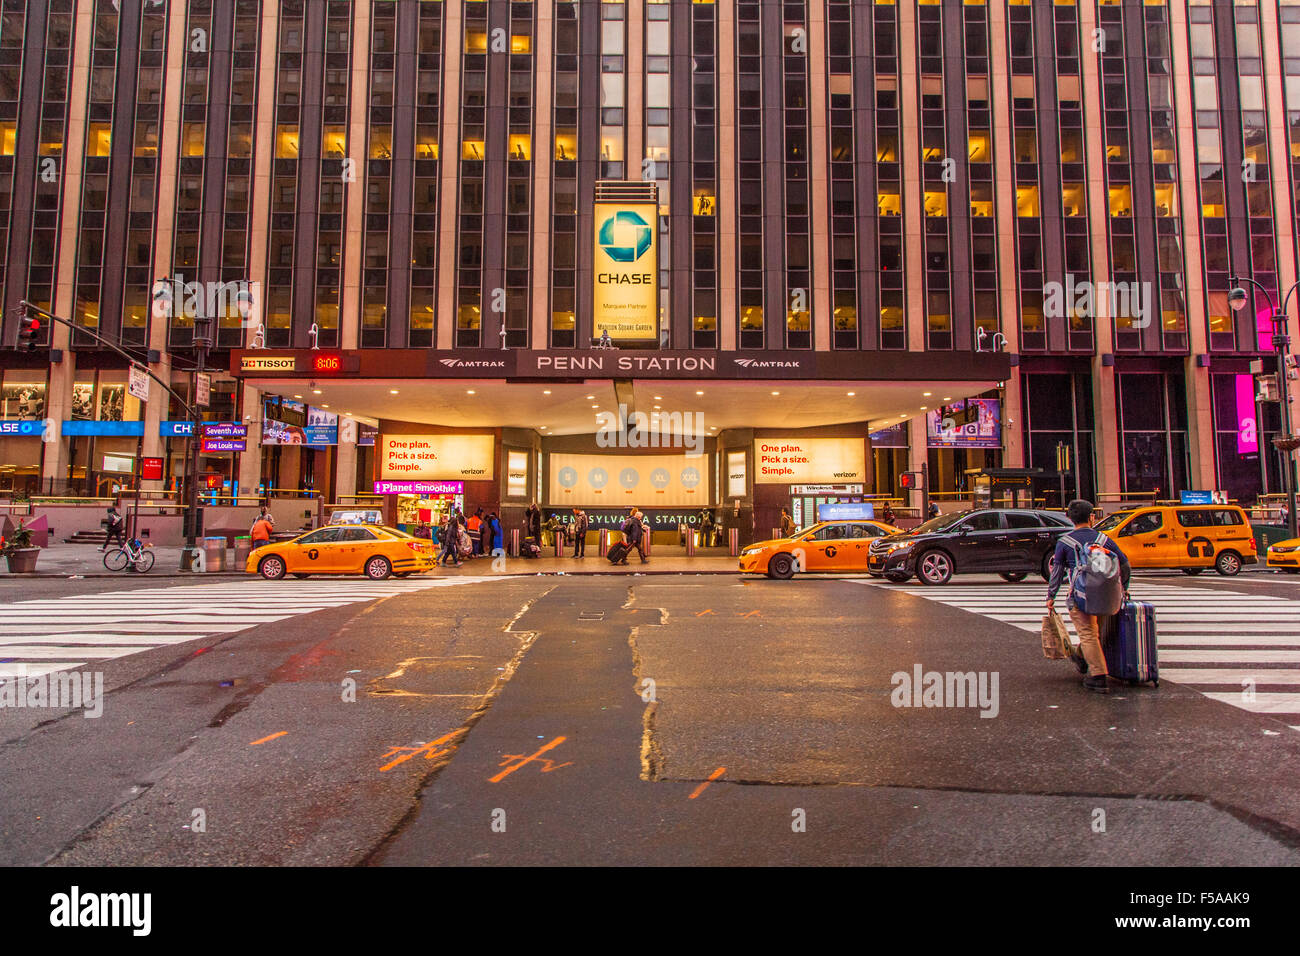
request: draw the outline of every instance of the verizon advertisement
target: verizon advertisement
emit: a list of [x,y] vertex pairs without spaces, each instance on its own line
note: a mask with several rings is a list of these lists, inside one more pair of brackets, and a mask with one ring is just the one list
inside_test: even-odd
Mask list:
[[494,462],[495,456],[494,436],[450,434],[436,435],[404,435],[380,435],[376,445],[378,461],[378,480],[387,482],[453,480],[492,480],[495,476]]
[[864,482],[866,469],[865,442],[860,438],[812,438],[779,437],[755,440],[755,483],[769,484],[829,483]]

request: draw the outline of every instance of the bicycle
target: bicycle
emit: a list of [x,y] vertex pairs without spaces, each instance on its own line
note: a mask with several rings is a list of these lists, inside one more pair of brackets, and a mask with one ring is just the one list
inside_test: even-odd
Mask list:
[[106,553],[103,560],[104,565],[108,570],[116,572],[130,569],[140,573],[146,573],[152,568],[155,558],[151,548],[145,548],[139,539],[134,539],[123,546]]

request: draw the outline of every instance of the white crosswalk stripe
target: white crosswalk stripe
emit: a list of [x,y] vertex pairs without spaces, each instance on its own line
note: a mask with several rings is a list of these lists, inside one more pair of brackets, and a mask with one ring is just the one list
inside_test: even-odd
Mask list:
[[0,604],[0,681],[17,676],[32,677],[206,637],[229,634],[302,614],[418,591],[498,579],[502,575],[441,577],[427,575],[408,579],[376,582],[348,580],[267,581],[263,579],[95,593]]
[[[1155,604],[1160,678],[1189,685],[1208,697],[1252,712],[1278,715],[1300,727],[1300,660],[1300,600],[1266,595],[1150,582],[1135,578],[1129,589],[1134,599]],[[1044,613],[1045,587],[1041,584],[954,584],[939,587],[891,585],[876,581],[859,580],[854,583],[895,590],[998,620],[1017,628],[1038,633]],[[1072,640],[1078,642],[1065,608],[1064,588],[1057,601]]]

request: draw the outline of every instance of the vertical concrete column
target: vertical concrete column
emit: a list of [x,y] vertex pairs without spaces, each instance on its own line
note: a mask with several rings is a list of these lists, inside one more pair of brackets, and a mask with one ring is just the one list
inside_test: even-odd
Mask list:
[[260,392],[254,388],[246,386],[242,389],[242,401],[239,416],[247,427],[246,451],[239,454],[239,465],[238,478],[241,495],[255,495],[257,487],[261,479],[262,464],[261,457],[261,445],[263,410]]
[[347,156],[353,160],[354,181],[346,183],[345,202],[345,226],[342,283],[340,299],[339,342],[342,349],[356,349],[360,345],[362,272],[364,255],[364,215],[367,191],[369,149],[367,139],[370,61],[371,0],[355,0],[353,7],[354,22],[353,26],[349,129],[347,141]]
[[[1016,216],[1012,159],[1014,147],[1010,122],[995,122],[992,129],[995,170],[994,196],[997,207],[997,228],[1004,231],[998,238],[998,270],[1000,327],[1007,340],[1006,348],[1012,355],[1020,352],[1020,311],[1015,238]],[[990,90],[993,116],[1005,119],[1011,117],[1005,0],[991,0],[988,7],[990,44]],[[1003,464],[1007,467],[1025,467],[1025,455],[1021,425],[1024,400],[1019,369],[1013,367],[1003,393]]]
[[[925,415],[920,415],[908,420],[907,425],[909,440],[908,470],[919,473],[928,462],[928,438]],[[909,506],[918,508],[922,507],[922,493],[918,487],[909,492]],[[930,475],[930,485],[934,485],[935,476]]]
[[735,47],[736,37],[735,0],[720,0],[717,5],[718,54],[716,76],[717,87],[718,171],[718,342],[721,350],[735,350],[738,338],[737,258],[736,117],[735,86]]
[[[1101,355],[1113,352],[1113,319],[1105,309],[1106,315],[1094,315],[1095,354],[1092,359],[1093,438],[1098,493],[1116,493],[1121,490],[1114,366],[1102,366]],[[1108,235],[1109,210],[1104,165],[1105,161],[1101,135],[1085,136],[1088,211],[1092,270],[1092,281],[1109,280],[1110,266]],[[1085,128],[1094,132],[1102,129],[1101,106],[1102,98],[1099,57],[1090,40],[1097,23],[1093,4],[1080,4],[1079,9],[1081,37],[1080,54]]]
[[[76,265],[89,89],[90,50],[94,20],[92,4],[79,4],[75,18],[69,86],[67,133],[61,165],[60,233],[57,271],[55,277],[52,312],[61,318],[72,319],[75,300]],[[63,361],[50,367],[50,378],[46,396],[46,416],[59,424],[70,417],[73,385],[76,377],[76,355],[70,351],[71,331],[57,323],[50,331],[50,347],[63,350]],[[42,480],[65,478],[69,460],[69,441],[60,434],[59,440],[45,442],[42,466]]]
[[[184,10],[177,10],[169,17],[163,102],[157,170],[157,212],[153,251],[153,275],[157,278],[170,276],[173,259],[183,82],[188,45],[188,25]],[[151,382],[150,397],[144,409],[143,457],[162,457],[164,445],[159,433],[159,423],[165,419],[171,396],[155,382]],[[148,328],[148,348],[161,354],[160,361],[150,364],[150,370],[162,381],[171,383],[172,361],[166,350],[171,317],[154,315],[151,310]],[[141,489],[148,491],[162,490],[163,481],[141,481]]]
[[[357,494],[356,475],[357,447],[355,442],[345,443],[340,441],[335,450],[335,500],[343,500],[345,496]],[[372,490],[367,487],[364,491]]]
[[811,297],[813,344],[815,350],[830,350],[832,337],[831,320],[833,309],[830,284],[830,270],[829,125],[826,18],[825,0],[810,0],[807,6],[809,107],[808,120],[810,171],[811,246],[813,287]]
[[923,244],[924,213],[923,204],[923,174],[921,169],[917,40],[917,11],[914,3],[902,3],[897,6],[899,31],[900,121],[900,151],[902,155],[902,196],[905,257],[905,301],[908,351],[924,351],[927,344],[926,328],[927,316],[924,293]]
[[[1295,221],[1292,211],[1292,188],[1289,178],[1290,158],[1288,152],[1287,112],[1284,97],[1284,80],[1279,59],[1280,39],[1276,4],[1264,3],[1259,5],[1263,62],[1263,85],[1266,98],[1272,197],[1273,201],[1277,273],[1280,289],[1285,293],[1297,280]],[[1300,350],[1300,321],[1296,317],[1300,303],[1294,303],[1287,315],[1288,330],[1291,337],[1293,354]],[[1289,381],[1294,422],[1300,419],[1300,381]]]
[[[626,125],[625,180],[642,180],[642,166],[645,156],[645,118],[644,113],[645,91],[645,0],[627,0],[625,5],[626,25],[625,93],[626,111]],[[669,201],[666,195],[660,197],[660,206],[667,205]]]
[[458,178],[460,155],[461,74],[463,42],[463,0],[445,0],[442,65],[443,93],[440,103],[441,128],[439,147],[439,271],[434,342],[436,349],[452,349],[455,339],[457,282]]
[[533,220],[537,225],[533,232],[530,323],[529,342],[532,349],[545,349],[549,346],[552,226],[551,187],[555,153],[552,122],[553,76],[554,0],[535,0],[534,59],[535,66],[534,131],[532,148],[533,166]]
[[[1169,7],[1176,132],[1179,161],[1180,214],[1187,286],[1186,297],[1189,354],[1183,363],[1188,425],[1189,481],[1194,488],[1216,488],[1216,456],[1210,372],[1197,361],[1199,356],[1208,354],[1208,323],[1202,263],[1200,229],[1201,213],[1195,184],[1198,178],[1196,132],[1192,105],[1191,72],[1188,51],[1188,23],[1185,5],[1174,4]],[[1156,303],[1153,320],[1160,321],[1161,311]]]

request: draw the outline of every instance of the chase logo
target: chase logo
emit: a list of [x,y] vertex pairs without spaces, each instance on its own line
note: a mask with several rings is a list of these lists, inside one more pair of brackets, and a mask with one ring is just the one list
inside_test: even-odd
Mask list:
[[624,210],[616,213],[604,221],[598,233],[598,241],[601,247],[612,260],[625,263],[637,261],[650,247],[653,235],[650,225],[636,212]]
[[7,420],[0,422],[0,435],[43,435],[45,428],[45,420]]

